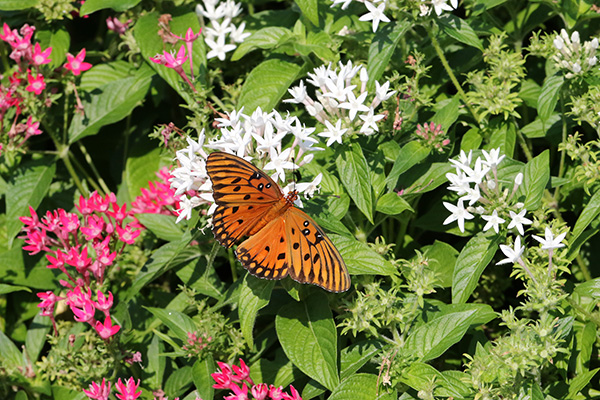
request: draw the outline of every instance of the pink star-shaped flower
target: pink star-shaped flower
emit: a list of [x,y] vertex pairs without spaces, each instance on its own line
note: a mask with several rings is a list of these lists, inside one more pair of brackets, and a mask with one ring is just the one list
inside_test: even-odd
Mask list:
[[86,49],[84,48],[75,56],[74,56],[67,52],[67,63],[64,64],[64,68],[73,72],[74,75],[80,75],[80,73],[89,70],[92,66],[90,63],[84,62],[85,57],[86,53]]

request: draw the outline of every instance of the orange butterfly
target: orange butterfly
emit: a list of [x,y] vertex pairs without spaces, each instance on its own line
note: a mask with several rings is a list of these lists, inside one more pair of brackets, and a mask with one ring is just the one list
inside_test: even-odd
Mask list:
[[281,279],[288,275],[297,282],[314,284],[332,292],[343,292],[350,288],[350,278],[341,255],[320,227],[304,212],[293,205],[298,196],[297,191],[292,191],[285,197],[278,184],[266,174],[242,158],[224,152],[214,152],[209,155],[206,166],[208,174],[212,182],[214,200],[218,206],[213,216],[213,232],[216,239],[228,249],[243,236],[250,236],[236,248],[236,256],[247,270],[257,277],[269,279]]

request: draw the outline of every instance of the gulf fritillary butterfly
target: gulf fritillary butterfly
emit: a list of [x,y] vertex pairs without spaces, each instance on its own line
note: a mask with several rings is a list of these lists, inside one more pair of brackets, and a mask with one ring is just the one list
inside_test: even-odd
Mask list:
[[213,232],[217,241],[228,249],[245,236],[250,236],[238,246],[235,252],[238,259],[251,274],[261,278],[272,279],[282,279],[288,275],[297,282],[314,284],[332,292],[343,292],[350,288],[350,278],[341,255],[320,227],[304,212],[293,205],[298,196],[297,191],[292,191],[285,197],[278,184],[266,174],[250,163],[237,156],[221,152],[213,152],[207,159],[206,168],[212,182],[213,196],[217,206],[213,216]]

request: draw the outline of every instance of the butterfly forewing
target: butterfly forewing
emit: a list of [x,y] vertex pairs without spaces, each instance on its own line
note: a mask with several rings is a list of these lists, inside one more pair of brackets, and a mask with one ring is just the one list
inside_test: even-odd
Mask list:
[[293,279],[303,283],[315,284],[329,291],[336,292],[342,292],[348,290],[350,283],[350,278],[343,259],[331,241],[317,224],[305,213],[301,210],[296,208],[290,208],[285,215],[286,223],[286,240],[289,246],[290,264],[289,274]]
[[209,155],[206,166],[208,174],[211,179],[213,190],[213,197],[218,206],[214,213],[212,221],[215,238],[224,246],[228,248],[244,236],[248,235],[267,213],[272,205],[283,199],[283,195],[277,184],[268,176],[251,164],[240,158],[226,153],[216,152]]
[[261,204],[275,202],[283,198],[283,194],[277,184],[266,174],[250,163],[236,156],[226,153],[216,152],[210,154],[207,160],[206,168],[212,183],[213,191],[213,198],[218,205]]

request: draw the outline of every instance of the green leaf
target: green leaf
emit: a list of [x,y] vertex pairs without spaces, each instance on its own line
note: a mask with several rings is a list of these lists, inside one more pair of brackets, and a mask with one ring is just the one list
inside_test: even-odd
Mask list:
[[458,41],[478,49],[484,52],[483,44],[475,32],[466,21],[459,18],[453,15],[446,14],[436,19],[441,30],[451,37]]
[[417,391],[426,390],[430,387],[431,382],[435,381],[436,385],[435,393],[439,396],[439,391],[444,389],[444,397],[463,398],[467,398],[471,393],[468,386],[461,381],[436,370],[433,366],[419,362],[415,362],[403,371],[400,381]]
[[543,193],[550,179],[549,150],[545,150],[545,151],[526,164],[523,171],[523,182],[517,191],[517,195],[525,195],[524,206],[527,210],[532,211],[536,210],[541,206]]
[[348,270],[351,275],[385,275],[389,276],[395,274],[396,270],[394,266],[373,250],[366,244],[355,239],[337,235],[330,235],[330,237],[346,263]]
[[30,217],[29,205],[35,210],[41,203],[48,191],[56,170],[56,161],[51,157],[45,157],[38,160],[24,163],[14,171],[6,193],[6,233],[9,247],[12,245],[14,238],[18,233],[23,225],[18,218],[22,216]]
[[449,244],[442,242],[436,240],[433,245],[423,247],[421,250],[423,254],[428,260],[428,268],[436,273],[436,277],[440,280],[440,285],[443,287],[450,287],[452,284],[452,279],[457,259],[459,254],[457,250]]
[[450,128],[458,118],[459,114],[460,100],[458,94],[444,104],[436,113],[431,119],[435,124],[440,124],[442,127],[444,132],[448,132]]
[[138,69],[138,67],[128,62],[121,60],[112,62],[100,64],[94,66],[82,76],[79,88],[83,90],[90,92],[112,82],[132,77]]
[[576,285],[574,292],[582,296],[592,297],[594,299],[600,299],[600,278],[596,278],[586,282]]
[[353,375],[341,382],[339,386],[334,389],[328,399],[329,400],[391,400],[399,397],[394,393],[388,393],[384,390],[379,389],[377,384],[379,376],[372,374],[361,373]]
[[0,0],[0,11],[12,11],[23,10],[34,7],[38,4],[39,0]]
[[198,328],[192,319],[187,315],[178,311],[166,309],[150,307],[144,307],[149,311],[171,330],[177,338],[186,343],[188,339],[188,332],[195,332]]
[[54,69],[60,66],[65,62],[67,53],[70,46],[70,35],[66,30],[53,27],[52,30],[40,30],[36,32],[36,38],[40,43],[40,48],[45,49],[52,46],[52,50],[50,56],[51,61],[48,65],[49,68]]
[[499,148],[500,150],[500,154],[504,154],[511,158],[514,153],[514,149],[516,141],[516,128],[515,124],[503,120],[499,118],[495,118],[490,125],[491,125],[492,134],[489,143],[486,147],[489,150]]
[[153,335],[147,350],[147,357],[148,363],[144,371],[149,375],[145,380],[147,385],[151,385],[154,387],[162,387],[166,364],[166,357],[162,356],[164,349],[164,343],[157,334]]
[[486,233],[482,232],[471,238],[459,254],[454,271],[452,290],[452,303],[465,303],[471,295],[477,285],[479,278],[486,267],[495,255],[499,245],[503,241],[503,237],[488,230]]
[[341,371],[340,376],[342,380],[352,375],[376,355],[380,352],[383,347],[381,343],[375,340],[368,340],[354,343],[342,350],[340,355],[341,367]]
[[581,212],[573,229],[571,238],[570,239],[571,242],[575,241],[584,231],[591,223],[595,221],[600,213],[600,190],[597,190],[592,196],[585,207]]
[[[578,354],[576,360],[576,373],[579,374],[583,373],[589,369],[591,358],[595,350],[595,346],[597,330],[596,325],[592,322],[587,322],[577,334],[577,346]],[[573,354],[577,354],[575,351]]]
[[378,199],[376,207],[376,212],[381,212],[388,215],[396,215],[401,213],[406,210],[414,211],[410,205],[400,196],[394,192],[390,192],[392,193],[387,193]]
[[0,329],[0,362],[4,368],[13,369],[22,368],[24,362],[22,353],[18,349],[11,339],[7,336]]
[[203,359],[195,362],[192,368],[192,378],[200,399],[214,399],[214,390],[213,386],[215,381],[210,375],[215,372],[216,368],[212,355],[208,355]]
[[141,188],[148,188],[148,182],[153,181],[157,179],[156,173],[160,168],[160,150],[157,146],[149,149],[138,146],[132,146],[131,153],[127,158],[124,174],[127,188],[127,194],[131,202],[138,196],[141,195]]
[[287,91],[290,86],[296,79],[301,68],[296,64],[279,59],[270,59],[264,61],[252,70],[246,79],[241,91],[238,103],[238,108],[244,107],[244,111],[247,115],[251,115],[259,106],[263,110],[268,112],[274,108]]
[[532,122],[525,126],[521,130],[522,134],[531,139],[537,138],[541,138],[554,135],[555,134],[559,134],[562,128],[561,119],[561,115],[557,113],[554,113],[544,120],[537,118]]
[[275,281],[260,279],[254,277],[247,273],[241,286],[238,305],[239,309],[238,313],[240,321],[240,326],[242,333],[247,343],[250,348],[254,347],[253,332],[254,325],[258,311],[266,306],[269,302],[271,294]]
[[188,365],[183,365],[185,366],[180,366],[172,371],[169,375],[164,386],[165,392],[174,395],[172,396],[177,396],[184,393],[191,385],[193,380],[192,376],[193,372],[192,366]]
[[1,283],[0,284],[0,295],[21,291],[26,291],[31,293],[31,289],[27,287],[23,286],[15,286],[7,284]]
[[319,26],[318,4],[318,0],[295,0],[295,2],[301,10],[303,15],[308,18],[311,23],[317,27]]
[[400,22],[391,22],[380,28],[373,39],[369,48],[367,70],[369,78],[368,85],[369,90],[374,89],[375,81],[380,79],[388,66],[396,48],[401,38],[411,26],[410,21],[405,20]]
[[135,214],[136,218],[147,228],[159,238],[168,241],[175,241],[180,239],[183,237],[184,233],[180,227],[175,223],[176,217],[171,215],[153,214]]
[[135,75],[113,81],[102,86],[88,94],[87,98],[83,100],[84,115],[77,113],[74,117],[69,128],[69,142],[73,143],[84,137],[96,134],[104,126],[117,122],[131,114],[132,110],[143,100],[150,87],[151,80],[154,72],[144,64],[135,73]]
[[183,250],[188,246],[191,238],[188,232],[180,241],[168,243],[155,250],[142,269],[136,276],[123,301],[129,301],[148,283],[170,269],[182,264],[196,257],[195,251],[184,252]]
[[118,12],[122,12],[127,10],[137,5],[142,0],[87,0],[81,7],[80,12],[81,15],[87,15],[99,10],[110,8]]
[[352,143],[342,149],[337,157],[336,162],[339,177],[346,190],[358,208],[373,225],[373,206],[372,191],[369,168],[361,147],[358,143]]
[[519,90],[519,97],[524,101],[526,105],[532,108],[537,108],[537,104],[540,92],[541,92],[541,88],[535,81],[530,79],[525,79],[527,80],[522,81],[521,86]]
[[599,367],[595,369],[578,375],[569,382],[569,388],[568,395],[564,398],[572,399],[577,397],[576,395],[584,389],[600,369]]
[[49,317],[37,314],[33,319],[27,330],[25,346],[29,360],[34,363],[37,361],[46,342],[46,337],[52,326],[51,321]]
[[256,49],[272,49],[277,47],[294,39],[294,35],[293,32],[286,28],[280,27],[271,27],[273,26],[263,28],[255,32],[249,37],[244,40],[236,49],[231,58],[232,61],[236,61],[240,59],[248,53]]
[[429,150],[417,142],[413,141],[408,143],[401,148],[400,154],[394,163],[392,169],[388,175],[386,181],[388,190],[393,191],[396,187],[400,175],[407,171],[412,167],[425,159],[429,154]]
[[281,308],[276,316],[276,332],[282,347],[288,358],[305,374],[332,390],[337,386],[339,381],[337,365],[337,334],[335,324],[328,303],[327,296],[321,291],[315,290],[309,297],[300,302],[291,303]]
[[406,357],[415,357],[424,362],[434,359],[440,356],[451,346],[461,340],[471,325],[480,325],[491,321],[496,315],[493,310],[489,305],[477,304],[464,304],[459,307],[448,309],[453,311],[441,312],[439,316],[413,330],[407,340],[402,350]]
[[560,75],[552,75],[554,76],[547,77],[544,82],[538,98],[538,118],[544,121],[548,120],[553,113],[558,101],[560,92],[564,79],[564,77]]

